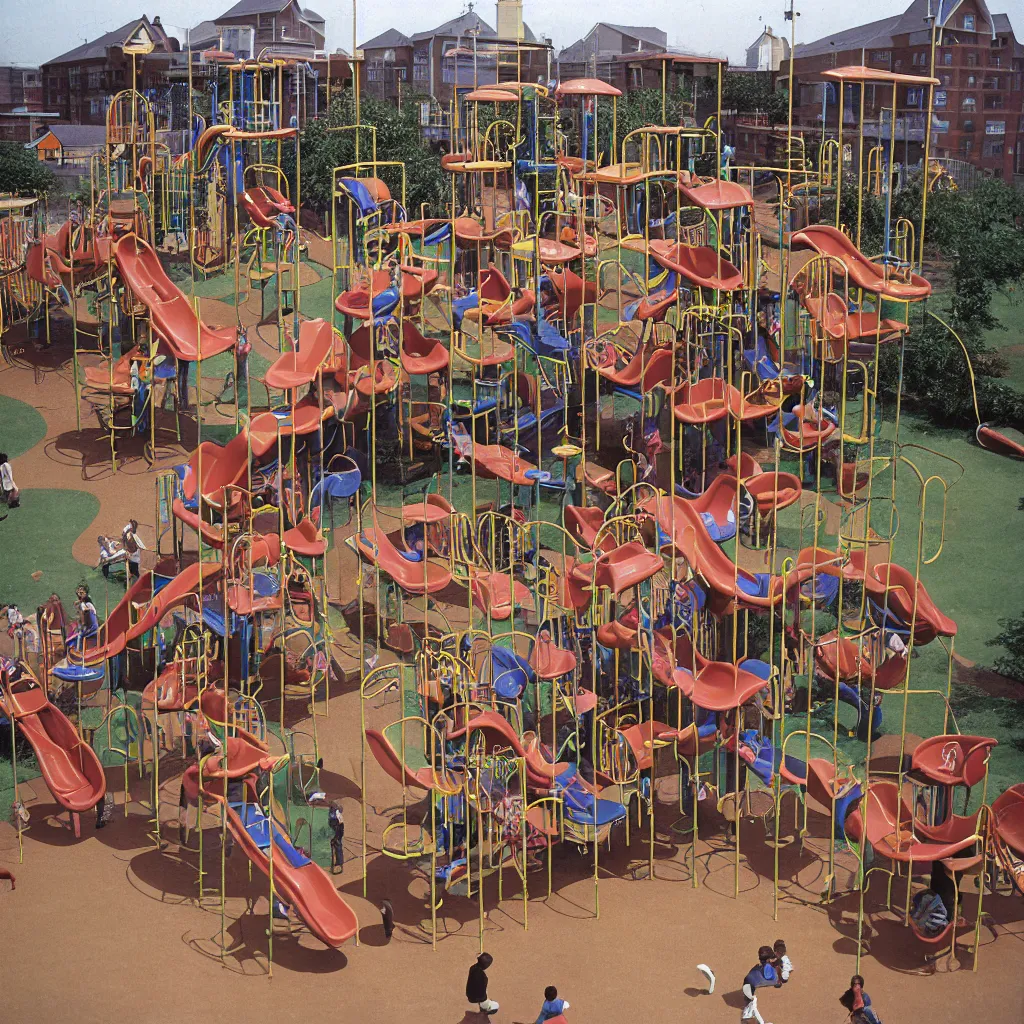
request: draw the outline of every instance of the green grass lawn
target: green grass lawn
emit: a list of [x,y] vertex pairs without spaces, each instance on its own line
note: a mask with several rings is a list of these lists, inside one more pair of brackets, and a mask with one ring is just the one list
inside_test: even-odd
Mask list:
[[1019,390],[1024,390],[1024,289],[1018,289],[996,292],[991,303],[991,312],[1001,321],[1002,327],[987,331],[984,339],[987,345],[998,352],[1007,363],[1007,375],[1003,382],[1012,384]]
[[[0,394],[0,449],[7,453],[12,462],[44,439],[46,432],[45,418],[34,408],[19,400]],[[17,481],[17,467],[14,463],[15,479]]]

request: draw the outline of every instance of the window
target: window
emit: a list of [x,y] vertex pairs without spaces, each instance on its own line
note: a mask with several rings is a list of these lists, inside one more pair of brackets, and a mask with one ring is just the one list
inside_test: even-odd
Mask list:
[[989,59],[989,66],[999,68],[997,67],[1001,67],[1001,57],[996,54],[990,54]]
[[952,83],[952,77],[948,74],[943,74],[939,77],[941,78],[941,82],[944,87],[949,87]]
[[973,133],[974,129],[974,124],[973,120],[968,119],[962,123],[961,130],[965,133]]
[[890,59],[890,51],[879,50],[881,51],[873,51],[871,55],[871,61],[878,63],[887,63]]
[[967,54],[966,58],[966,62],[967,66],[972,67],[977,66],[978,62],[978,54],[972,51]]
[[367,81],[383,81],[383,67],[379,64],[371,64],[367,66]]
[[975,31],[975,16],[972,14],[965,14],[963,17],[963,22],[962,26],[964,30],[972,32]]
[[976,99],[972,96],[964,96],[962,103],[962,107],[973,111],[976,107]]
[[973,139],[966,138],[961,140],[960,145],[960,151],[962,155],[966,157],[969,156],[973,148]]
[[913,64],[921,67],[927,66],[928,62],[928,56],[926,51],[918,51],[913,54]]
[[977,83],[976,76],[972,75],[968,75],[966,82],[966,87],[971,88],[975,88]]
[[1001,140],[990,140],[986,139],[983,145],[983,156],[1002,156],[1004,152],[1004,142]]
[[951,51],[945,51],[942,56],[942,61],[943,65],[947,66],[951,66],[953,62],[951,57],[953,56]]
[[998,110],[1003,108],[1003,96],[998,94],[996,95],[984,97],[984,109],[989,110]]
[[987,136],[1000,136],[1005,135],[1005,121],[986,121],[985,132]]
[[407,81],[407,67],[401,66],[395,69],[396,76],[399,81]]
[[280,38],[285,41],[289,35],[289,29],[287,25],[282,25],[280,31]]
[[99,116],[102,112],[102,102],[99,100],[94,98],[89,100],[90,108],[90,114],[93,116]]
[[947,94],[945,90],[939,90],[935,92],[934,101],[934,106],[937,108],[943,108],[946,106]]
[[384,62],[389,63],[394,63],[396,58],[396,54],[394,49],[385,49],[383,57]]
[[924,90],[921,88],[909,88],[907,91],[907,107],[920,107],[923,103]]
[[98,70],[90,70],[88,73],[88,90],[96,90],[102,88],[101,80],[102,78],[102,72]]
[[427,81],[429,76],[428,69],[428,65],[425,63],[415,63],[413,70],[413,76],[415,81]]

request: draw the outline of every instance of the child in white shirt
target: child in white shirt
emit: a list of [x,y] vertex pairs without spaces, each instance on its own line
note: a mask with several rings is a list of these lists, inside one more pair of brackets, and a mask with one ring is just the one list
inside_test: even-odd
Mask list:
[[783,983],[787,982],[794,968],[792,962],[787,954],[787,949],[784,940],[779,939],[775,941],[773,948],[775,955],[776,968],[778,979],[775,986],[780,988]]

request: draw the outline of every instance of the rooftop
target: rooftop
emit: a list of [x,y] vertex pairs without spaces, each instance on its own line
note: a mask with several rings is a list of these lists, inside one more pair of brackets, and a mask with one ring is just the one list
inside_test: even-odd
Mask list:
[[240,16],[281,12],[292,0],[240,0],[236,4],[216,18],[217,22],[230,18],[235,18]]
[[156,42],[167,39],[161,27],[151,23],[147,16],[143,15],[120,27],[45,62],[51,64],[74,62],[104,57],[110,47],[121,47],[140,27],[144,27]]
[[361,49],[373,49],[394,48],[412,45],[412,40],[397,29],[391,28],[369,40],[360,44]]
[[56,124],[50,126],[48,131],[43,134],[32,145],[36,145],[49,135],[53,135],[63,149],[76,149],[102,147],[106,142],[106,127],[101,125]]
[[450,20],[435,28],[427,31],[414,34],[411,38],[414,42],[442,35],[449,36],[467,35],[471,32],[476,32],[478,38],[496,38],[496,32],[474,12],[470,11]]
[[[914,0],[901,14],[844,30],[805,44],[798,44],[795,49],[795,57],[809,57],[825,55],[834,51],[886,48],[893,45],[894,37],[924,32],[930,29],[931,21],[939,11],[937,0]],[[1013,32],[1012,27],[1006,14],[991,14],[983,0],[978,1],[979,12],[983,20],[990,20],[996,32]],[[943,8],[942,25],[950,25],[959,7],[958,3],[946,3]]]

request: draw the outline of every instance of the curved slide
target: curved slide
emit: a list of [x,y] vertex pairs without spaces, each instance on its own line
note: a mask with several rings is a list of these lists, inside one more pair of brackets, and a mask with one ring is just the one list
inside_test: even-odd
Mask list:
[[914,302],[928,297],[932,291],[931,283],[919,275],[911,274],[907,282],[888,276],[886,267],[873,262],[863,255],[843,232],[829,225],[817,224],[805,228],[793,234],[792,243],[794,247],[809,246],[822,255],[834,258],[844,266],[851,282],[858,287],[875,294],[888,298]]
[[[678,496],[671,498],[664,495],[647,499],[639,507],[654,516],[661,531],[665,533],[690,565],[720,597],[738,602],[742,607],[767,608],[776,606],[784,598],[783,577],[761,573],[755,574],[738,567],[726,553],[712,540],[704,523],[691,503]],[[802,570],[798,569],[787,581],[790,586],[797,585],[803,578]]]
[[119,271],[135,297],[148,308],[154,331],[168,347],[176,359],[189,362],[212,357],[231,349],[237,341],[236,327],[212,328],[203,323],[191,302],[171,280],[164,269],[156,252],[148,243],[132,233],[120,239],[115,248],[115,257]]
[[[45,690],[28,671],[17,681],[11,682],[6,671],[0,675],[0,712],[13,719],[32,747],[44,779],[56,801],[74,815],[92,809],[106,794],[106,780],[102,765],[94,750],[84,741],[68,718],[49,701]],[[79,833],[79,821],[74,817],[76,837]]]
[[[276,896],[296,910],[312,933],[327,945],[336,948],[355,935],[358,929],[357,917],[335,888],[330,876],[317,864],[293,846],[288,837],[264,813],[257,797],[254,773],[261,768],[269,768],[274,760],[256,738],[239,729],[239,736],[228,740],[227,768],[220,757],[212,759],[203,771],[203,794],[224,806],[228,828],[244,854],[262,873],[270,877],[271,842],[273,842],[273,882]],[[224,798],[224,779],[243,779],[247,793],[245,801]]]

